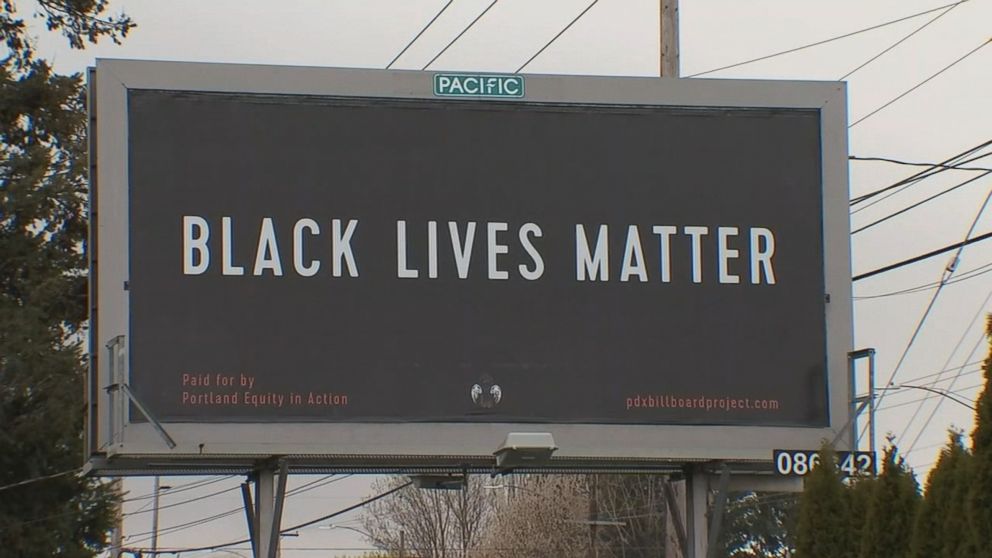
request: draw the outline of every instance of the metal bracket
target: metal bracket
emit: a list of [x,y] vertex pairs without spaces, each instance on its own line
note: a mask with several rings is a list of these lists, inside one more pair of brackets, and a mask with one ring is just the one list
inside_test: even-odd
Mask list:
[[126,370],[127,363],[125,341],[125,335],[115,336],[106,346],[109,354],[108,362],[111,382],[105,389],[112,397],[110,425],[111,431],[110,439],[112,443],[123,443],[124,428],[127,423],[126,417],[128,413],[127,402],[132,403],[149,422],[171,450],[178,446],[174,440],[128,385]]

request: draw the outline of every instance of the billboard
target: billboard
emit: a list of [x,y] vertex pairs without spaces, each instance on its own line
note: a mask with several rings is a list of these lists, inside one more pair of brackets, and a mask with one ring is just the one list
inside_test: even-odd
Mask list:
[[[143,413],[124,405],[113,420],[94,395],[94,451],[119,460],[150,455],[184,461],[212,456],[315,455],[330,464],[348,455],[371,467],[402,455],[424,465],[491,456],[507,431],[552,431],[560,447],[558,457],[608,465],[619,460],[770,459],[773,447],[815,447],[848,420],[847,352],[851,344],[844,93],[843,84],[464,75],[148,62],[110,60],[96,67],[96,345],[119,340],[127,388],[177,444],[165,445]],[[92,381],[109,386],[109,363],[97,363]]]

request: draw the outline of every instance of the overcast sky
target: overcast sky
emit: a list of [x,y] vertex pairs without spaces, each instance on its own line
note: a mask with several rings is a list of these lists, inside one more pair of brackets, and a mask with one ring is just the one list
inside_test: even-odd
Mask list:
[[[116,0],[111,7],[129,13],[139,25],[121,47],[105,44],[78,53],[36,26],[39,49],[62,72],[80,71],[99,57],[375,68],[383,68],[447,0],[208,0]],[[747,0],[687,0],[681,4],[681,69],[686,76],[832,37],[942,5],[941,0]],[[992,49],[990,45],[850,130],[850,154],[924,162],[938,162],[991,138]],[[658,75],[658,0],[600,0],[585,16],[527,68],[526,72],[626,76]],[[890,52],[848,78],[851,123],[899,95],[989,39],[992,1],[975,0],[962,4]],[[973,400],[981,379],[977,363],[987,352],[981,333],[992,282],[992,273],[945,286],[894,381],[921,384],[935,378],[919,378],[949,368],[964,372],[954,384],[944,379],[935,387],[955,390],[961,399]],[[512,72],[588,5],[591,0],[500,0],[486,15],[429,69]],[[962,240],[992,185],[992,178],[984,178],[853,237],[853,271],[857,274]],[[940,13],[936,12],[847,39],[715,73],[706,77],[836,80]],[[884,383],[898,362],[933,294],[933,290],[855,301],[856,348],[873,347],[878,350],[879,385]],[[915,421],[910,419],[923,392],[904,390],[887,395],[878,416],[879,437],[891,432],[921,475],[932,464],[950,426],[971,430],[970,410],[945,400],[917,442],[912,444],[939,398],[929,401]],[[457,0],[394,67],[419,70],[489,4],[489,0]],[[354,477],[296,496],[287,508],[285,524],[293,524],[351,504],[368,494],[368,479]],[[950,258],[944,255],[854,284],[855,297],[877,295],[936,282]],[[951,170],[852,216],[852,229],[889,214],[976,174]],[[177,548],[214,543],[244,536],[244,518],[239,512],[222,520],[160,536],[160,547]],[[851,197],[883,187],[918,170],[882,162],[851,162]],[[234,489],[199,502],[162,510],[161,527],[166,528],[240,506],[239,492]],[[352,531],[309,529],[287,543],[287,547],[360,548],[368,545]],[[956,275],[992,264],[992,241],[965,248]],[[236,486],[240,479],[229,479],[162,499],[167,504]],[[141,513],[127,518],[126,531],[134,535],[148,530],[150,513]],[[127,481],[132,497],[149,493],[150,480]],[[979,218],[974,235],[992,230],[991,207]],[[330,551],[286,550],[286,558],[325,555]],[[169,478],[164,482],[176,486],[196,479]],[[141,500],[125,505],[131,513],[149,501]],[[992,156],[973,165],[992,167]],[[136,535],[128,543],[146,547]],[[293,485],[315,479],[301,476]]]

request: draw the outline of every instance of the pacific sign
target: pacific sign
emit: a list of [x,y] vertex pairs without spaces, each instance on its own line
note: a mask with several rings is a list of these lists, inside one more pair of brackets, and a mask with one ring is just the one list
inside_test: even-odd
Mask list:
[[435,74],[433,80],[433,91],[435,96],[442,97],[499,97],[522,98],[525,93],[523,76],[511,75],[473,74]]

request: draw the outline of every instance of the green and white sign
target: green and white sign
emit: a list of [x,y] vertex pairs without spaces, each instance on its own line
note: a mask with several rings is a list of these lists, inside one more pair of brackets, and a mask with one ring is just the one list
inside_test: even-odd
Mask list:
[[433,92],[435,96],[454,97],[500,97],[523,98],[525,92],[523,76],[513,75],[471,74],[435,74],[433,81]]

